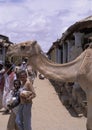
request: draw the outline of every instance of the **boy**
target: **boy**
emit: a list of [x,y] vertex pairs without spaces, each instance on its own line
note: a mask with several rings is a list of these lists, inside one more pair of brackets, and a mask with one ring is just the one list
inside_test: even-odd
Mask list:
[[7,102],[7,106],[10,110],[11,108],[11,113],[8,121],[7,130],[18,130],[15,120],[16,119],[16,115],[18,111],[18,106],[20,102],[20,94],[19,96],[20,92],[19,90],[21,85],[21,84],[19,80],[15,79],[17,80],[14,80],[14,86],[13,90],[11,90],[9,94],[10,94],[9,100],[8,98],[6,102]]
[[19,108],[16,119],[16,122],[18,126],[19,130],[32,130],[31,125],[31,114],[32,100],[36,95],[33,87],[32,81],[29,81],[28,77],[27,79],[27,74],[25,70],[22,70],[19,74],[19,76],[21,83],[20,97],[20,101]]

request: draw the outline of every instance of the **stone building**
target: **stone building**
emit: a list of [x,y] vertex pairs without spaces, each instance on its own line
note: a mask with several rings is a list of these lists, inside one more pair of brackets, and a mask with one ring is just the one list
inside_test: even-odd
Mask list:
[[[53,44],[47,53],[49,55],[50,59],[57,63],[65,63],[69,62],[73,60],[83,52],[89,45],[92,41],[92,16],[91,16],[77,22],[71,26],[63,33],[61,38],[54,42]],[[79,115],[84,112],[85,113],[87,107],[86,100],[86,96],[84,92],[80,87],[78,83],[70,83],[66,84],[65,82],[63,90],[61,84],[61,89],[59,88],[61,95],[61,100],[63,99],[64,104],[72,106],[76,111]],[[65,92],[66,89],[67,94],[64,95],[63,91]],[[57,84],[54,80],[55,87],[56,85],[57,87],[58,82]],[[71,91],[69,91],[69,86],[71,86]],[[63,95],[65,99],[65,101],[64,102]],[[59,84],[58,86],[60,86],[60,82]],[[67,95],[67,97],[64,96]]]
[[10,42],[8,37],[3,35],[0,35],[0,61],[4,61],[2,62],[5,63],[6,55],[7,50],[10,45],[14,43]]

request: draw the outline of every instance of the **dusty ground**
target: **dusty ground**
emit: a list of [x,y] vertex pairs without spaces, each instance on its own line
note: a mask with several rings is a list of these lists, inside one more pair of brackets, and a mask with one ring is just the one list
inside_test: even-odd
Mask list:
[[[47,79],[43,80],[36,79],[34,84],[35,90],[37,94],[37,97],[33,100],[32,117],[32,126],[33,130],[86,130],[86,118],[84,117],[79,118],[74,116],[74,113],[70,114],[68,110],[63,106],[59,99],[57,94],[56,93],[54,89],[50,83]],[[6,127],[9,115],[2,115],[2,110],[0,113],[0,130],[6,130]]]

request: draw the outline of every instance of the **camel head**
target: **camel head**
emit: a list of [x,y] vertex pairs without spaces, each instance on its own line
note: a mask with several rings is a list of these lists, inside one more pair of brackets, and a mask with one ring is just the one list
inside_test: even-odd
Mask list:
[[37,55],[40,51],[41,53],[41,48],[40,47],[37,43],[37,41],[28,41],[24,42],[12,45],[8,48],[7,55],[8,56],[25,56],[29,57],[33,55]]

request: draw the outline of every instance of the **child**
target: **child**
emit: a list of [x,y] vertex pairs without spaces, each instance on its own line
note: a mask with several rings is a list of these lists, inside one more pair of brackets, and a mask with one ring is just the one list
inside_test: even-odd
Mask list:
[[18,130],[18,129],[15,122],[16,116],[18,110],[18,106],[20,102],[20,93],[19,95],[20,92],[19,91],[21,84],[19,80],[14,80],[14,86],[13,90],[10,91],[11,96],[10,97],[12,98],[8,99],[7,100],[7,106],[10,110],[11,108],[11,113],[8,121],[7,130]]
[[32,99],[35,98],[36,95],[33,87],[32,81],[28,81],[30,80],[28,79],[26,71],[23,70],[19,73],[19,77],[21,81],[21,85],[20,96],[20,102],[18,112],[16,118],[16,122],[19,129],[20,130],[32,130],[31,125],[31,113],[32,103]]

